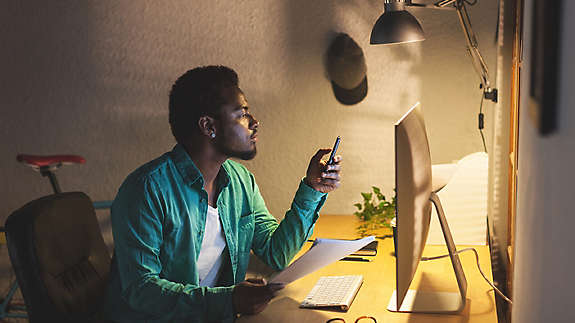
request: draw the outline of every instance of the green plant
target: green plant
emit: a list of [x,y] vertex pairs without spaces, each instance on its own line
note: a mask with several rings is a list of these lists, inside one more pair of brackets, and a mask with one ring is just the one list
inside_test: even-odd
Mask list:
[[381,192],[380,188],[373,186],[372,187],[373,192],[361,192],[363,203],[357,203],[353,205],[359,210],[353,214],[361,221],[357,228],[358,233],[362,236],[373,234],[376,231],[383,228],[391,228],[390,222],[395,217],[396,197],[394,196],[391,201],[387,201],[385,196]]

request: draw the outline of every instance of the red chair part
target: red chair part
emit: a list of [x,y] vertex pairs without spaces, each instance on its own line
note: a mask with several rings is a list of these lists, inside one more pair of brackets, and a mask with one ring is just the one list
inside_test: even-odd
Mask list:
[[79,164],[83,164],[87,161],[84,157],[76,155],[49,155],[43,156],[37,155],[17,154],[17,161],[32,167],[35,168],[51,167],[60,165]]

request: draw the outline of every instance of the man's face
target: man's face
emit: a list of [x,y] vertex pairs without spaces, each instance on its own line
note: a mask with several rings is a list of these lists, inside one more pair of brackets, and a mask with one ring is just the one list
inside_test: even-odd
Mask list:
[[220,108],[219,116],[216,120],[216,136],[214,140],[215,145],[219,152],[227,156],[238,158],[245,160],[250,160],[254,158],[256,154],[256,147],[258,122],[248,111],[248,104],[245,97],[239,88],[235,87],[224,89],[223,95],[227,102]]

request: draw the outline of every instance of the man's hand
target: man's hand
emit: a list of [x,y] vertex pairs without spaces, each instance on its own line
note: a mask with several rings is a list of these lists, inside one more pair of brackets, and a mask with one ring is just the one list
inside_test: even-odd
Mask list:
[[334,190],[340,186],[341,156],[335,156],[333,164],[329,165],[324,161],[321,160],[323,156],[331,152],[331,149],[320,149],[312,158],[309,164],[304,182],[309,186],[318,191],[324,193],[328,193]]
[[233,292],[232,296],[234,309],[236,313],[245,314],[257,314],[264,310],[270,300],[274,297],[276,292],[284,287],[283,285],[273,284],[268,285],[264,279],[249,279],[236,285]]

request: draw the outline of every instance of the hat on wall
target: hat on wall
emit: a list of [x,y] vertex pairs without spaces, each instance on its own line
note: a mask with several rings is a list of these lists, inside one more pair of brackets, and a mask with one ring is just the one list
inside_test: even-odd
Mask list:
[[358,103],[364,99],[367,94],[368,87],[367,84],[367,69],[363,52],[356,42],[348,35],[344,33],[339,33],[332,42],[327,51],[327,70],[332,86],[335,97],[341,103],[347,105],[352,105]]

